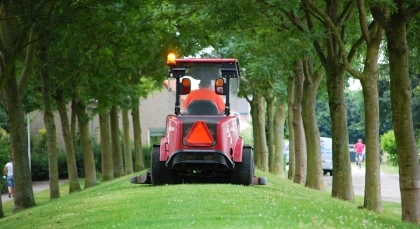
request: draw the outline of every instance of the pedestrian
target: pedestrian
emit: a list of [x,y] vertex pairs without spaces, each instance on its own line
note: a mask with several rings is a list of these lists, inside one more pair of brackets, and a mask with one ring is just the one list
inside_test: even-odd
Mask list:
[[14,190],[13,173],[13,160],[11,156],[10,158],[10,162],[7,163],[4,168],[4,171],[3,171],[6,176],[7,183],[8,189],[8,194],[9,198],[14,197]]
[[358,141],[354,146],[354,150],[356,154],[355,157],[356,155],[356,164],[358,164],[359,162],[359,158],[361,164],[363,160],[363,155],[365,151],[365,146],[362,142],[362,139],[358,139]]

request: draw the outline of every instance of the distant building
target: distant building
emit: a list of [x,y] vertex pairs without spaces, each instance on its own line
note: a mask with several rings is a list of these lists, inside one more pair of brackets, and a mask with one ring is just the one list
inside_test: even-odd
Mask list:
[[[160,138],[165,134],[166,116],[174,113],[174,102],[170,101],[170,95],[165,86],[164,86],[161,91],[155,91],[146,99],[140,99],[140,111],[141,133],[142,137],[141,141],[143,146],[150,145],[154,143],[159,143]],[[31,139],[35,139],[40,136],[39,129],[46,129],[43,120],[43,115],[41,111],[36,111],[29,114],[30,122],[30,133]],[[241,115],[241,129],[247,128],[250,117],[250,108],[248,102],[244,99],[239,99],[237,105],[238,109],[236,111]],[[55,111],[54,118],[57,130],[57,146],[64,149],[64,141],[62,136],[61,125],[59,114]],[[100,142],[99,131],[99,118],[96,114],[90,122],[91,130],[90,128],[91,134],[94,134],[96,139]],[[132,122],[131,114],[129,118],[130,122],[130,133],[133,137]],[[70,119],[71,111],[69,107],[68,114]],[[122,120],[120,115],[120,127],[122,127]]]

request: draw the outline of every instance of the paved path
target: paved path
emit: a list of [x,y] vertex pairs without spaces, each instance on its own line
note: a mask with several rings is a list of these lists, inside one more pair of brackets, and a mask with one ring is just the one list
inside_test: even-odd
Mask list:
[[[33,190],[34,193],[36,193],[49,189],[49,181],[34,181],[36,182],[32,182]],[[2,203],[13,200],[13,198],[9,198],[7,193],[1,195]],[[61,184],[69,181],[67,180],[60,180],[59,183]]]
[[[380,173],[381,179],[381,197],[383,201],[389,201],[401,203],[401,196],[399,186],[399,176],[395,174],[387,174],[382,172]],[[365,168],[358,169],[353,163],[352,166],[352,174],[353,190],[355,195],[364,196],[365,178]],[[324,187],[332,187],[332,178],[328,175],[324,175]]]

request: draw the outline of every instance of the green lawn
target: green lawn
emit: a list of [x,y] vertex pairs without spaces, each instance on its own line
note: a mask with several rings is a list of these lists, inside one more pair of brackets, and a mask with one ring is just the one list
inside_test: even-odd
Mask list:
[[120,228],[370,228],[419,228],[416,226],[401,222],[401,209],[400,204],[387,202],[383,202],[383,213],[374,213],[357,207],[362,205],[363,199],[359,196],[354,203],[346,202],[330,197],[330,193],[313,190],[297,185],[286,179],[280,179],[266,173],[257,173],[268,178],[268,185],[248,187],[228,184],[187,184],[155,187],[150,185],[130,184],[128,176],[100,184],[77,193],[67,194],[68,184],[61,185],[61,199],[49,200],[49,191],[34,194],[38,206],[16,213],[12,213],[12,201],[6,203],[2,206],[6,217],[0,220],[0,228]]

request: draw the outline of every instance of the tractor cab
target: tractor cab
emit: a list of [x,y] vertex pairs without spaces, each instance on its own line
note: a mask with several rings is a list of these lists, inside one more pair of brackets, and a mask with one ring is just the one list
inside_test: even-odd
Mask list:
[[236,108],[239,85],[239,65],[237,59],[200,59],[196,58],[184,59],[178,59],[172,54],[169,53],[167,63],[169,67],[168,78],[168,90],[175,99],[174,103],[175,107],[175,115],[220,115],[229,116]]

